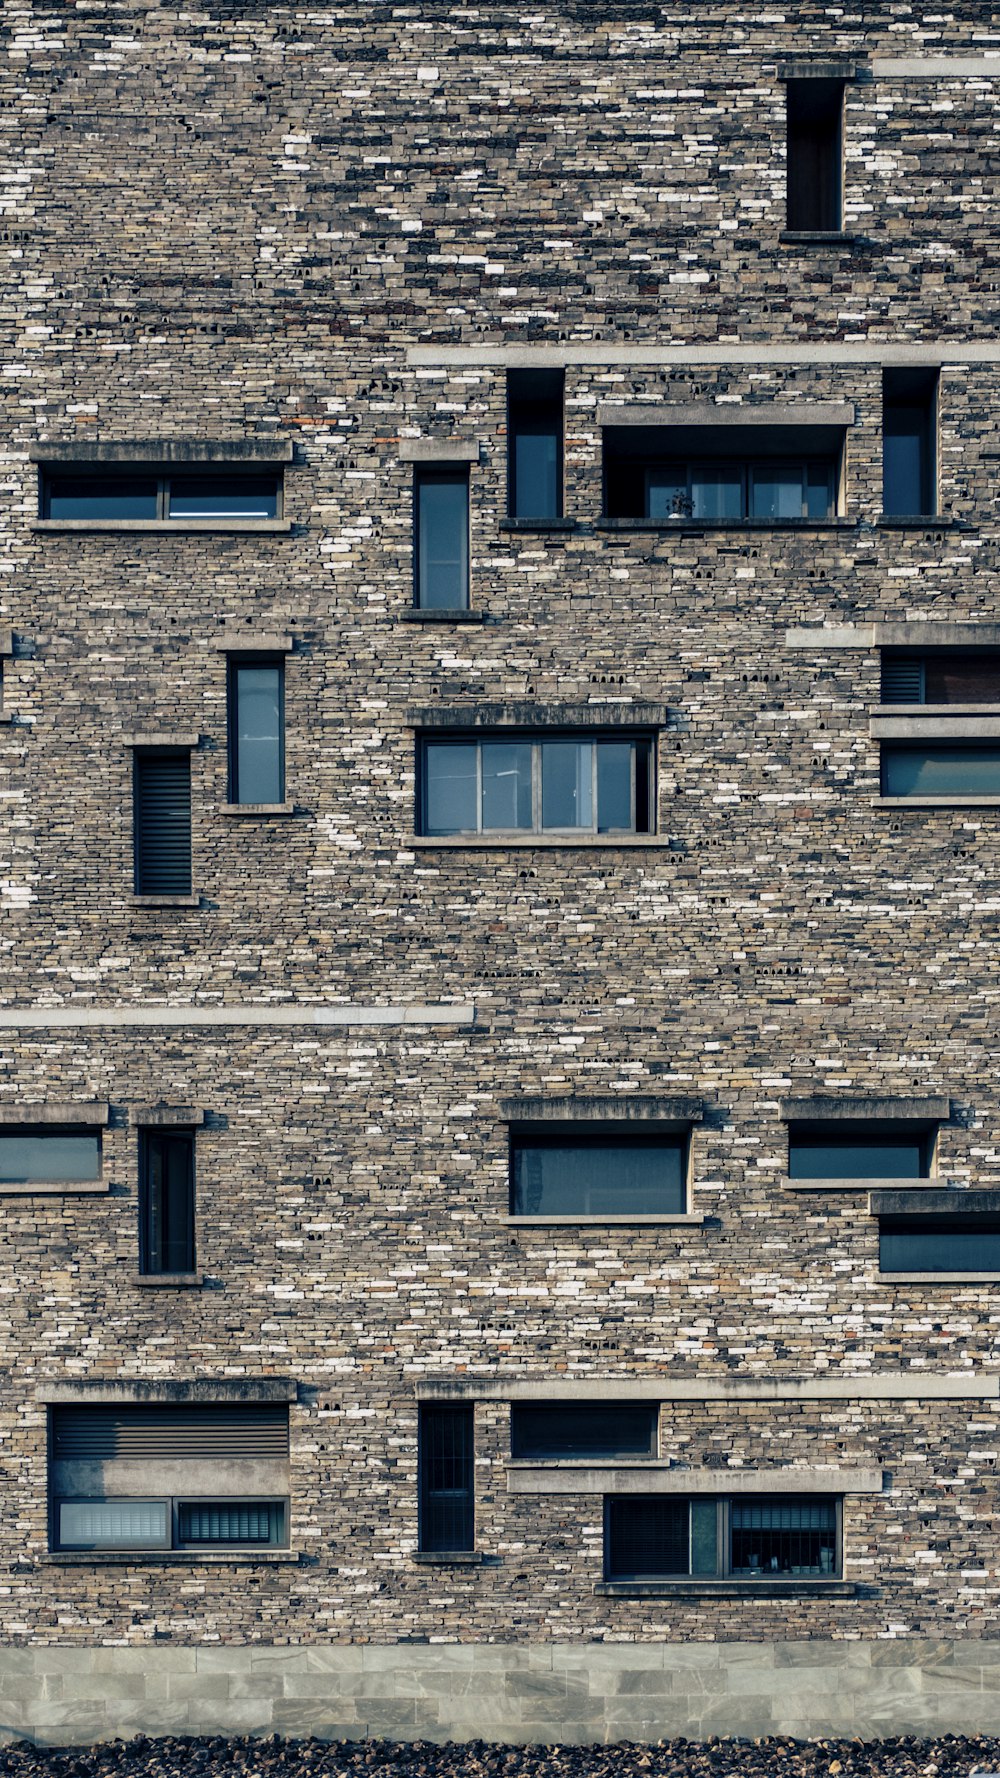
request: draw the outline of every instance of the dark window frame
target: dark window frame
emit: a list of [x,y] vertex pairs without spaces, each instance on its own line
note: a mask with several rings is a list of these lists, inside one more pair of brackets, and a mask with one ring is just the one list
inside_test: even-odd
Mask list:
[[[657,833],[657,752],[655,732],[631,730],[516,729],[425,731],[416,736],[418,835],[437,838],[462,837],[536,837],[548,834],[563,838],[648,835]],[[603,829],[598,827],[597,756],[595,749],[592,767],[592,802],[595,816],[592,826],[542,826],[541,748],[551,742],[628,745],[634,748],[630,765],[633,826]],[[487,827],[482,824],[482,746],[500,743],[523,743],[532,746],[531,775],[532,825],[517,827]],[[477,827],[432,831],[428,819],[428,749],[449,746],[476,746]],[[645,761],[645,826],[640,809],[643,771],[639,762],[639,748]]]
[[[604,1495],[604,1581],[625,1584],[688,1585],[698,1581],[760,1585],[773,1584],[775,1580],[836,1581],[843,1580],[844,1552],[843,1495],[799,1495],[792,1492],[730,1495]],[[650,1502],[688,1506],[687,1548],[691,1548],[691,1507],[715,1505],[715,1570],[692,1573],[690,1561],[687,1570],[657,1572],[652,1570],[628,1572],[613,1566],[616,1512]],[[807,1570],[735,1568],[733,1564],[733,1509],[755,1505],[773,1507],[832,1506],[834,1515],[832,1564],[829,1570],[810,1566]]]
[[[883,460],[882,497],[884,518],[936,518],[939,513],[939,443],[940,372],[935,368],[885,367],[882,373],[882,402]],[[918,442],[917,501],[900,505],[893,496],[890,478],[901,473],[899,466],[892,463],[892,441],[898,438],[915,438]],[[904,428],[900,420],[903,415],[919,416],[919,424]]]
[[[547,520],[561,520],[564,515],[565,493],[565,373],[562,369],[551,371],[512,370],[507,373],[506,392],[507,436],[507,516],[513,520],[528,517],[541,523]],[[523,423],[521,416],[537,420],[547,412],[557,421],[551,429],[556,442],[555,460],[555,499],[553,512],[540,515],[526,515],[518,510],[522,502],[517,483],[517,442]],[[538,396],[530,393],[531,387],[549,391]]]
[[[683,502],[684,509],[652,521],[666,523],[757,523],[831,520],[839,515],[840,463],[830,455],[818,454],[800,458],[796,456],[695,457],[668,459],[644,464],[645,500],[646,516],[652,518],[650,476],[657,474],[683,473],[687,489]],[[740,514],[716,520],[695,515],[692,489],[700,473],[715,471],[725,466],[740,475]],[[769,471],[798,471],[802,490],[800,514],[770,520],[753,512],[755,477]],[[816,470],[824,470],[827,480],[827,507],[823,514],[811,514],[807,511],[809,475]]]
[[[957,740],[942,732],[940,739],[917,741],[882,741],[880,751],[880,795],[906,802],[910,797],[917,803],[929,800],[946,805],[967,798],[994,798],[1000,796],[1000,739]],[[914,759],[920,756],[939,756],[944,754],[958,762],[963,756],[979,755],[996,768],[996,783],[993,787],[937,786],[902,790],[891,782],[893,767],[903,756]]]
[[[418,1405],[417,1457],[418,1531],[418,1551],[422,1554],[444,1555],[473,1553],[475,1549],[476,1523],[475,1474],[475,1408],[472,1402],[423,1402]],[[445,1489],[431,1487],[431,1465],[442,1458],[432,1445],[435,1421],[444,1426],[449,1419],[452,1423],[452,1442],[465,1447],[449,1459],[466,1469],[465,1487]],[[449,1512],[454,1515],[458,1536],[444,1537]],[[444,1502],[449,1503],[447,1510],[435,1512]]]
[[84,1138],[94,1143],[96,1155],[96,1171],[92,1176],[64,1175],[54,1172],[39,1174],[33,1179],[0,1176],[3,1188],[8,1191],[22,1185],[26,1194],[39,1184],[63,1184],[67,1186],[82,1183],[99,1183],[103,1177],[103,1151],[102,1130],[100,1126],[73,1124],[71,1120],[64,1124],[37,1124],[26,1118],[23,1123],[0,1125],[0,1145],[8,1138]]
[[917,1236],[930,1240],[937,1236],[953,1233],[974,1234],[980,1242],[985,1234],[1000,1236],[1000,1215],[979,1213],[964,1214],[958,1208],[954,1214],[940,1213],[881,1214],[878,1219],[878,1276],[888,1279],[916,1274],[932,1274],[944,1281],[972,1273],[1000,1275],[1000,1258],[996,1264],[983,1263],[949,1267],[929,1264],[919,1255],[900,1264],[889,1266],[884,1265],[886,1238],[894,1236],[898,1238]]
[[[191,747],[133,747],[132,781],[133,834],[133,889],[136,896],[171,897],[177,895],[190,896],[193,885],[193,804],[191,775]],[[184,759],[187,763],[187,871],[184,888],[150,880],[151,860],[144,856],[143,833],[143,802],[148,766],[155,761]]]
[[[197,1211],[196,1132],[193,1127],[175,1126],[166,1127],[146,1126],[139,1129],[139,1272],[141,1276],[189,1276],[196,1271],[197,1237]],[[185,1212],[187,1265],[177,1268],[155,1263],[158,1245],[154,1231],[154,1216],[152,1170],[155,1149],[174,1143],[183,1146],[187,1153],[188,1180],[186,1188],[188,1201]],[[161,1162],[161,1168],[165,1167],[165,1158]]]
[[[217,1494],[201,1497],[185,1494],[144,1493],[136,1496],[99,1496],[55,1495],[52,1501],[52,1548],[56,1551],[103,1556],[121,1551],[158,1553],[173,1551],[194,1555],[201,1551],[229,1551],[234,1554],[289,1547],[290,1500],[288,1496],[235,1495],[231,1497]],[[166,1529],[164,1537],[157,1541],[106,1543],[65,1541],[61,1535],[61,1507],[68,1506],[120,1506],[125,1508],[148,1504],[164,1508]],[[182,1512],[189,1508],[235,1510],[243,1508],[266,1510],[274,1516],[268,1540],[186,1539],[181,1536]]]
[[[637,1129],[632,1121],[611,1122],[568,1124],[513,1122],[508,1127],[508,1213],[514,1219],[553,1215],[570,1222],[575,1219],[572,1212],[527,1211],[517,1207],[516,1159],[518,1151],[528,1148],[574,1148],[584,1146],[615,1148],[653,1148],[670,1144],[679,1150],[682,1187],[681,1206],[630,1212],[606,1211],[608,1221],[619,1216],[669,1216],[686,1215],[691,1211],[693,1126],[686,1124],[671,1128],[652,1129],[646,1124]],[[580,1217],[601,1217],[603,1213],[581,1210],[575,1214]]]
[[[76,484],[81,488],[91,485],[95,494],[103,492],[106,498],[113,494],[116,476],[121,489],[144,483],[155,489],[155,511],[137,522],[211,523],[213,519],[254,522],[259,519],[280,520],[284,518],[284,475],[281,467],[216,463],[166,467],[161,465],[123,462],[119,464],[39,465],[39,518],[51,522],[82,522],[84,517],[92,516],[99,522],[119,522],[126,525],[130,522],[127,514],[116,521],[115,515],[82,515],[77,519],[52,518],[51,506],[55,484]],[[170,511],[172,488],[179,483],[201,480],[210,492],[212,483],[273,482],[274,513],[249,516],[238,512],[209,515],[177,515]]]
[[[412,512],[413,548],[412,603],[415,610],[466,610],[471,608],[471,477],[469,464],[434,463],[415,465],[413,477]],[[430,484],[462,486],[464,493],[464,519],[461,566],[464,579],[464,599],[458,604],[445,605],[428,598],[422,566],[422,532],[423,528],[421,490]]]
[[[949,649],[899,650],[884,648],[881,652],[880,700],[885,705],[896,703],[922,705],[945,709],[951,705],[974,704],[986,710],[994,704],[1000,705],[1000,649],[971,649],[957,647]],[[993,678],[992,695],[975,697],[970,695],[950,697],[928,694],[947,672],[950,665],[952,671],[968,669],[971,677],[977,673],[984,684]]]
[[[617,1401],[610,1397],[604,1402],[525,1401],[511,1403],[510,1432],[511,1460],[520,1462],[587,1461],[599,1462],[641,1458],[656,1459],[659,1453],[659,1402]],[[560,1416],[570,1421],[575,1417],[582,1426],[590,1416],[599,1425],[601,1418],[613,1427],[615,1416],[633,1416],[637,1421],[645,1418],[647,1435],[644,1441],[621,1438],[587,1442],[582,1437],[574,1441],[576,1449],[557,1449],[554,1437],[546,1448],[545,1439],[532,1441],[531,1419],[536,1416],[547,1431],[560,1425]]]
[[284,653],[240,651],[227,655],[227,794],[230,805],[240,805],[239,782],[239,680],[241,671],[265,666],[278,669],[278,773],[279,793],[275,803],[284,801],[286,780],[286,678]]
[[785,85],[786,163],[786,231],[793,234],[839,235],[843,230],[846,82],[844,78],[790,78]]
[[[925,1180],[935,1177],[939,1123],[931,1119],[879,1118],[838,1119],[789,1119],[786,1134],[788,1149],[788,1177],[796,1180],[853,1178],[911,1178]],[[835,1154],[838,1144],[842,1147],[864,1144],[876,1149],[880,1146],[915,1142],[920,1148],[920,1171],[914,1175],[844,1174],[841,1168],[826,1174],[804,1173],[797,1171],[793,1163],[793,1148],[828,1147]]]

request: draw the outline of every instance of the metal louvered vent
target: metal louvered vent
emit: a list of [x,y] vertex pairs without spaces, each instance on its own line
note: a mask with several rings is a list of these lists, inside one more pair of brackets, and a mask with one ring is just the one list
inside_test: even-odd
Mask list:
[[191,846],[191,792],[189,752],[164,754],[139,752],[135,753],[134,776],[134,842],[135,890],[137,894],[190,894],[192,885]]
[[289,1449],[288,1410],[284,1404],[250,1403],[240,1404],[55,1407],[52,1413],[52,1457],[54,1461],[84,1461],[192,1459],[287,1459]]
[[883,703],[921,704],[924,700],[924,662],[919,658],[883,658],[882,667],[881,698]]
[[283,1524],[283,1505],[278,1502],[259,1502],[244,1504],[218,1503],[181,1503],[178,1510],[178,1537],[182,1544],[224,1545],[275,1544],[281,1540]]

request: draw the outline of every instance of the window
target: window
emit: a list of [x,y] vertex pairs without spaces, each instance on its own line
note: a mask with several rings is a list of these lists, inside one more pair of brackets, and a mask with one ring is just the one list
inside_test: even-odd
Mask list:
[[229,766],[229,799],[232,804],[274,805],[284,800],[284,660],[282,656],[242,655],[229,659],[228,680]]
[[779,1577],[839,1577],[838,1501],[832,1498],[766,1497],[732,1499],[707,1497],[690,1499],[660,1496],[608,1496],[605,1501],[605,1579],[637,1582],[705,1577],[763,1581]]
[[795,232],[838,232],[842,225],[842,147],[844,100],[844,82],[837,79],[790,79],[786,84],[787,130],[787,230]]
[[[53,1548],[83,1552],[277,1547],[288,1542],[288,1408],[283,1404],[249,1402],[169,1405],[61,1406],[50,1409],[50,1495]],[[189,1469],[193,1486],[177,1485]],[[260,1490],[263,1477],[275,1486]]]
[[514,735],[507,737],[424,740],[421,747],[422,832],[428,835],[531,832],[650,833],[652,806],[652,760],[650,739]]
[[456,468],[416,469],[414,485],[415,527],[415,605],[422,609],[459,610],[469,606],[469,478],[467,470]]
[[879,1270],[884,1273],[971,1273],[1000,1272],[1000,1216],[950,1214],[946,1215],[882,1216],[879,1220]]
[[794,1179],[922,1179],[930,1176],[934,1151],[936,1124],[880,1119],[867,1122],[846,1120],[830,1124],[792,1123],[789,1127],[789,1178]]
[[101,469],[43,469],[41,487],[41,517],[52,520],[63,520],[272,519],[280,516],[282,493],[281,472],[274,470],[221,469],[212,466],[180,472],[166,471],[154,465],[136,469],[110,464]]
[[680,463],[652,467],[646,470],[646,515],[657,520],[681,519],[712,520],[829,518],[834,511],[834,472],[832,464],[822,461],[800,463],[752,462]]
[[418,1430],[419,1511],[419,1545],[421,1552],[436,1553],[471,1551],[474,1547],[474,1411],[472,1403],[448,1404],[420,1404]]
[[189,1130],[148,1130],[140,1131],[140,1271],[145,1275],[192,1274],[195,1268],[194,1171],[194,1132]]
[[920,369],[888,369],[883,372],[883,511],[886,516],[933,516],[936,512],[936,424],[938,372]]
[[558,1134],[514,1129],[510,1147],[511,1214],[515,1216],[602,1216],[684,1213],[687,1209],[688,1133],[648,1135],[594,1134],[587,1130]]
[[883,744],[881,751],[881,789],[884,796],[941,799],[1000,795],[1000,741],[973,744],[953,743],[896,746]]
[[93,1129],[54,1128],[50,1126],[34,1128],[27,1124],[21,1128],[0,1130],[0,1185],[29,1187],[37,1183],[67,1183],[98,1181],[101,1175],[101,1141],[99,1133]]
[[511,1457],[522,1460],[601,1459],[620,1457],[656,1457],[658,1412],[656,1403],[608,1402],[568,1403],[548,1401],[512,1404],[511,1415]]
[[134,888],[139,895],[190,895],[192,884],[190,756],[187,750],[136,750],[134,754]]
[[987,653],[964,654],[956,652],[925,655],[882,654],[881,700],[885,704],[899,703],[936,705],[1000,703],[1000,655]]
[[722,524],[751,522],[826,521],[837,515],[844,426],[829,424],[752,424],[741,425],[607,425],[603,428],[606,517],[644,519],[652,523],[696,522]]
[[509,371],[507,381],[508,450],[508,514],[513,519],[559,519],[563,513],[563,407],[564,377],[561,371]]

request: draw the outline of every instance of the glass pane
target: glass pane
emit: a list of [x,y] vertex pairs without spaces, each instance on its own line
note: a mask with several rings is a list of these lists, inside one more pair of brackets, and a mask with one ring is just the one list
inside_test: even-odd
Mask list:
[[274,518],[277,512],[277,481],[274,475],[211,476],[172,476],[169,483],[168,512],[170,517],[209,518],[213,517]]
[[423,755],[425,820],[423,831],[429,835],[476,832],[478,825],[477,786],[477,746],[473,743],[426,743]]
[[513,1215],[563,1215],[666,1214],[682,1212],[686,1209],[686,1139],[678,1136],[632,1142],[618,1140],[554,1143],[518,1143],[513,1150]]
[[987,703],[1000,702],[1000,657],[986,655],[982,656],[927,656],[924,661],[924,701],[931,703]]
[[511,1411],[511,1447],[513,1457],[521,1459],[634,1456],[656,1456],[657,1408],[654,1404],[603,1402],[569,1404],[547,1401],[513,1404]]
[[986,1217],[961,1217],[939,1218],[922,1216],[909,1219],[882,1219],[880,1226],[880,1270],[884,1272],[946,1272],[953,1271],[986,1272],[1000,1271],[1000,1220]]
[[635,826],[633,811],[632,772],[633,745],[627,742],[597,742],[597,751],[598,831],[604,832],[614,830],[632,831]]
[[178,1533],[181,1544],[211,1545],[216,1544],[227,1545],[270,1544],[280,1541],[283,1510],[279,1504],[263,1503],[246,1504],[187,1502],[180,1504],[178,1511]]
[[495,830],[508,831],[532,828],[531,744],[524,742],[482,743],[482,826],[484,831]]
[[194,1271],[193,1137],[187,1133],[164,1135],[151,1133],[145,1134],[143,1148],[145,1159],[144,1199],[146,1223],[146,1247],[143,1270],[151,1274],[184,1274]]
[[882,746],[882,771],[883,793],[889,796],[935,796],[1000,795],[1000,744],[970,746],[947,746],[896,749]]
[[691,1557],[690,1570],[692,1575],[712,1576],[718,1573],[718,1505],[716,1499],[693,1499],[690,1504],[691,1544]]
[[751,488],[751,516],[757,518],[800,518],[803,514],[803,472],[801,466],[767,465],[754,467],[750,470]]
[[148,475],[124,475],[112,469],[105,476],[52,476],[46,479],[44,511],[46,517],[65,520],[94,518],[121,519],[155,519],[157,515],[157,477]]
[[886,404],[883,411],[883,511],[888,516],[896,515],[907,516],[924,514],[929,510],[929,447],[927,413],[923,407]]
[[468,605],[468,478],[464,476],[425,476],[417,480],[417,530],[418,536],[417,603],[420,608],[459,609]]
[[544,742],[541,747],[542,796],[542,828],[593,828],[593,742]]
[[63,1500],[57,1504],[57,1543],[61,1549],[157,1548],[169,1547],[169,1502],[165,1500],[136,1499],[116,1501],[84,1500]]
[[809,518],[828,518],[834,515],[834,470],[832,465],[814,464],[808,467],[806,477],[806,513]]
[[75,1134],[46,1132],[11,1132],[0,1136],[0,1182],[13,1183],[90,1181],[100,1179],[100,1138],[96,1132]]
[[465,1550],[474,1548],[474,1422],[472,1404],[421,1406],[419,1414],[419,1538],[423,1551]]
[[787,1499],[734,1501],[731,1507],[731,1573],[748,1575],[788,1574],[831,1575],[835,1572],[836,1547],[836,1507],[832,1501]]
[[833,1137],[799,1137],[789,1134],[789,1177],[799,1179],[845,1178],[920,1178],[926,1176],[926,1139],[921,1135],[882,1138],[852,1137],[840,1139]]
[[689,1501],[649,1496],[617,1497],[607,1497],[607,1578],[638,1579],[688,1575],[690,1571]]
[[281,727],[281,686],[283,670],[279,663],[239,666],[234,673],[236,692],[236,748],[234,800],[239,803],[278,803],[283,799]]
[[691,490],[693,518],[706,520],[723,519],[738,519],[744,516],[743,503],[743,473],[739,465],[700,466],[692,470]]
[[687,466],[680,466],[651,468],[646,471],[647,515],[654,520],[666,520],[691,516],[692,504],[688,490]]
[[524,418],[517,418],[514,439],[515,510],[512,516],[523,518],[553,518],[559,516],[559,427],[551,418]]

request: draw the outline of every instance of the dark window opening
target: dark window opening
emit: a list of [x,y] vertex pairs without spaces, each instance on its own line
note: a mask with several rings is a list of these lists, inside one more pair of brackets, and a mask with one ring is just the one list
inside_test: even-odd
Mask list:
[[55,520],[98,519],[123,520],[156,519],[159,511],[158,499],[159,481],[155,472],[130,472],[109,467],[107,474],[66,473],[49,473],[43,478],[42,489],[41,517]]
[[975,744],[947,744],[924,746],[891,746],[883,744],[881,751],[881,781],[883,794],[892,797],[910,797],[941,798],[975,796],[1000,796],[1000,742]]
[[553,519],[563,516],[563,413],[564,377],[561,371],[524,371],[509,371],[507,381],[508,448],[508,513],[512,518]]
[[415,472],[414,488],[415,604],[418,608],[453,610],[468,608],[469,603],[469,477],[467,471],[455,469],[428,470],[420,469]]
[[281,515],[282,479],[280,471],[207,468],[174,472],[154,465],[136,469],[110,464],[101,469],[73,470],[43,469],[40,494],[40,517],[56,520],[142,520],[235,518],[240,519],[272,519]]
[[8,1128],[0,1134],[0,1183],[11,1185],[41,1183],[73,1183],[99,1180],[101,1174],[101,1142],[99,1133],[94,1130],[55,1129],[49,1126],[36,1129],[26,1126],[16,1130]]
[[277,804],[284,800],[284,661],[282,657],[242,656],[230,658],[228,678],[230,802],[234,804]]
[[936,1126],[905,1121],[879,1119],[877,1124],[845,1120],[834,1125],[793,1124],[789,1126],[789,1177],[795,1179],[916,1179],[930,1177]]
[[278,1403],[229,1403],[133,1404],[88,1406],[58,1406],[51,1409],[51,1459],[56,1463],[191,1459],[200,1460],[287,1459],[289,1451],[288,1406]]
[[694,1577],[756,1579],[808,1577],[833,1579],[839,1574],[837,1501],[831,1498],[805,1499],[796,1496],[737,1499],[706,1497],[610,1496],[605,1499],[605,1578],[609,1580],[646,1582]]
[[136,750],[134,759],[134,885],[136,894],[190,894],[192,886],[191,811],[191,784],[190,755],[187,750],[166,752]]
[[194,1165],[194,1132],[147,1130],[140,1133],[140,1217],[141,1221],[140,1270],[145,1274],[191,1274],[195,1269]]
[[510,738],[425,740],[421,747],[422,833],[438,836],[492,832],[501,833],[533,832],[646,833],[652,831],[651,741],[645,739],[555,736],[546,739],[514,734]]
[[655,1403],[622,1403],[618,1402],[564,1403],[548,1401],[512,1404],[511,1412],[511,1454],[514,1459],[537,1460],[566,1458],[595,1459],[622,1457],[656,1457],[658,1410]]
[[827,520],[837,515],[843,429],[829,426],[747,426],[734,427],[605,426],[602,440],[606,517],[644,519],[659,523],[728,523]]
[[883,372],[883,511],[886,516],[933,516],[936,512],[936,421],[938,372],[909,369],[888,369]]
[[597,1216],[684,1213],[687,1204],[688,1134],[650,1136],[596,1135],[581,1132],[568,1136],[515,1131],[511,1138],[511,1215]]
[[418,1473],[419,1549],[429,1553],[471,1551],[474,1547],[474,1412],[472,1403],[453,1404],[420,1404],[418,1427]]
[[141,1550],[275,1547],[286,1543],[287,1504],[284,1500],[232,1502],[189,1502],[167,1496],[156,1498],[57,1498],[54,1503],[54,1541],[57,1549],[98,1552],[127,1549]]
[[794,232],[838,232],[842,226],[842,149],[844,102],[844,83],[838,80],[801,79],[786,83],[787,124],[787,229]]
[[882,1217],[879,1223],[879,1268],[883,1273],[904,1272],[1000,1272],[1000,1217],[958,1214],[943,1216],[922,1215],[916,1216]]
[[166,517],[204,519],[222,517],[264,519],[278,517],[278,482],[274,473],[251,474],[229,471],[217,473],[203,472],[171,476],[166,483]]
[[280,1501],[251,1501],[238,1503],[230,1501],[178,1501],[176,1508],[176,1542],[178,1547],[249,1546],[275,1546],[285,1542],[285,1503]]
[[939,705],[1000,703],[1000,654],[981,653],[964,655],[956,652],[921,656],[883,654],[881,696],[883,704],[901,703]]

